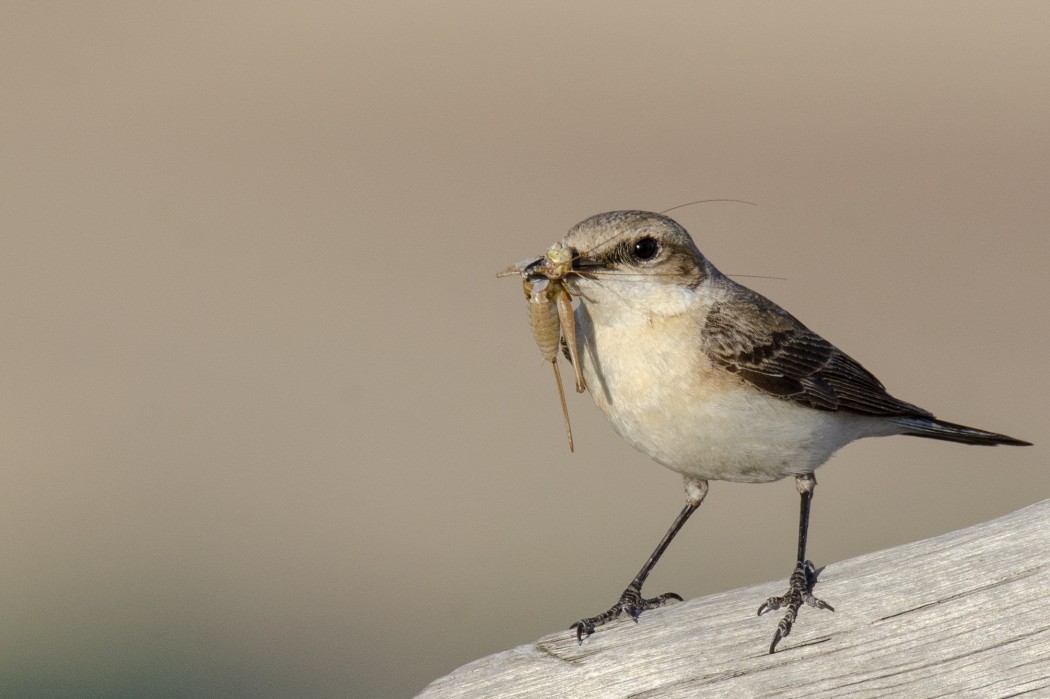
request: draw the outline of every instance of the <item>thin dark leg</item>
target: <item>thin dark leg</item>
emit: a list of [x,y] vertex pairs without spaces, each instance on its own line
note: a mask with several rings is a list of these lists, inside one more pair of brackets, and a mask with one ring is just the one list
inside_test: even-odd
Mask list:
[[789,579],[789,590],[784,596],[770,598],[759,607],[758,615],[787,606],[787,611],[779,623],[768,652],[773,653],[779,641],[789,635],[799,610],[803,603],[817,608],[835,611],[830,605],[812,595],[812,589],[815,584],[818,573],[811,562],[805,558],[811,501],[816,484],[815,477],[811,474],[796,476],[796,485],[801,497],[799,521],[798,546],[795,570]]
[[[805,554],[807,542],[810,511],[811,503],[816,484],[815,478],[810,474],[809,479],[811,485],[807,487],[797,486],[800,493],[800,507],[799,522],[797,562],[805,562],[806,558]],[[796,482],[798,483],[801,477],[797,477]]]
[[682,597],[675,593],[669,592],[647,600],[641,596],[641,587],[671,542],[692,514],[698,509],[708,490],[707,481],[697,481],[686,478],[687,503],[633,580],[623,593],[618,601],[607,611],[595,617],[583,619],[572,626],[570,630],[575,630],[580,643],[594,632],[595,628],[615,619],[625,612],[631,616],[636,622],[643,611],[662,606],[670,600],[682,601]]
[[661,541],[633,580],[630,586],[639,588],[643,585],[648,576],[670,543],[691,515],[699,508],[697,504],[688,503],[679,514],[670,528],[665,534]]

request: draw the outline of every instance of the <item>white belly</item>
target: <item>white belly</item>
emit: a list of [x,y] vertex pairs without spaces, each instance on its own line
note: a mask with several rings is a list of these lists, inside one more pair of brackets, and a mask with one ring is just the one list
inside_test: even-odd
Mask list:
[[596,404],[626,441],[664,466],[693,478],[747,482],[773,481],[787,476],[812,472],[841,447],[859,437],[896,432],[884,421],[851,414],[816,410],[761,393],[732,374],[712,366],[700,350],[698,332],[687,316],[610,321],[604,317],[597,333],[583,303],[577,310],[577,338],[583,373]]

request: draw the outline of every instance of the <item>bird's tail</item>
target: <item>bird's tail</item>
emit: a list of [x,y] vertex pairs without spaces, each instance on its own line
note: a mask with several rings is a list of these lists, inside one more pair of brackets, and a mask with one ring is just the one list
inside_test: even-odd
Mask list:
[[897,422],[904,430],[902,434],[974,445],[992,446],[996,445],[1031,446],[1031,443],[1004,435],[945,421],[930,417],[911,416],[898,418]]

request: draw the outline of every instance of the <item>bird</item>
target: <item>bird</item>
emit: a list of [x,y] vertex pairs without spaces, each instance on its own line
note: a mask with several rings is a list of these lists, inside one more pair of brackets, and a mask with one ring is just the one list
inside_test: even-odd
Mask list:
[[1021,439],[937,419],[931,412],[892,396],[871,372],[769,299],[724,275],[702,254],[685,228],[667,215],[645,211],[627,210],[601,213],[577,223],[556,246],[563,261],[555,265],[546,257],[517,267],[525,277],[540,278],[546,269],[555,270],[576,302],[573,316],[578,367],[597,407],[625,441],[661,465],[684,476],[686,504],[630,584],[609,610],[572,625],[580,644],[599,627],[625,614],[637,621],[643,612],[683,598],[671,592],[650,598],[642,596],[642,586],[670,543],[707,496],[710,480],[763,484],[793,476],[800,499],[797,555],[786,593],[761,602],[758,615],[785,608],[769,647],[770,654],[791,631],[803,605],[834,611],[834,607],[812,594],[819,572],[806,556],[809,520],[816,479],[813,472],[841,447],[864,437],[907,435],[974,445],[1031,445]]

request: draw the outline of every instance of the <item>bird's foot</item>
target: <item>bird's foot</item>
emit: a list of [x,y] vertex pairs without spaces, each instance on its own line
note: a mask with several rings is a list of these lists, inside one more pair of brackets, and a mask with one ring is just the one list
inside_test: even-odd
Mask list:
[[665,605],[671,600],[682,601],[682,597],[674,593],[666,593],[654,598],[646,599],[641,596],[640,588],[632,584],[623,593],[617,602],[607,611],[595,617],[583,619],[569,628],[576,631],[577,638],[580,644],[595,631],[597,627],[609,622],[626,612],[636,623],[643,611],[660,607]]
[[787,611],[779,623],[769,649],[770,654],[774,653],[777,644],[790,633],[800,607],[804,604],[818,608],[834,611],[833,607],[825,602],[813,596],[812,591],[820,571],[816,569],[809,560],[804,563],[799,562],[789,580],[788,592],[782,596],[769,598],[758,608],[758,615],[785,607]]

